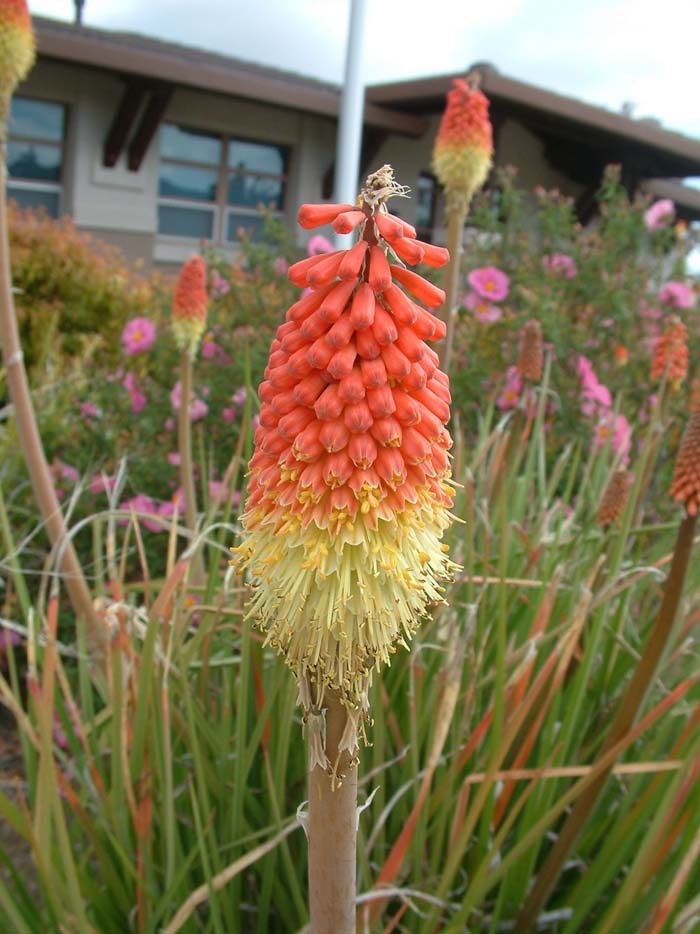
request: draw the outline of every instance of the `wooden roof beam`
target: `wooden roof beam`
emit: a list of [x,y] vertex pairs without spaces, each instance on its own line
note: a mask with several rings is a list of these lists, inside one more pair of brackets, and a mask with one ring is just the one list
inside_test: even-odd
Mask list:
[[135,172],[140,169],[142,162],[157,131],[163,116],[172,96],[174,89],[172,85],[161,85],[153,90],[128,149],[128,169]]
[[115,166],[133,129],[134,122],[141,108],[147,88],[145,83],[137,79],[128,78],[120,102],[116,110],[111,124],[106,136],[103,148],[103,166],[110,168]]

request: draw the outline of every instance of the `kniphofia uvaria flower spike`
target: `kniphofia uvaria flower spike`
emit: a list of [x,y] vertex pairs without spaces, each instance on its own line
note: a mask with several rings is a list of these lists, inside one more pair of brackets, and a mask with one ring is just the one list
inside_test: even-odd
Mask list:
[[4,122],[9,106],[10,99],[16,87],[26,76],[34,63],[35,55],[35,42],[32,24],[26,0],[3,0],[0,4],[0,118]]
[[415,229],[387,212],[387,199],[404,193],[387,165],[369,177],[357,204],[303,205],[299,212],[299,224],[307,229],[331,223],[338,233],[359,233],[351,248],[304,259],[289,268],[290,280],[308,291],[290,308],[273,341],[264,380],[259,389],[261,408],[243,518],[244,538],[236,562],[249,570],[253,587],[251,612],[297,677],[305,711],[320,707],[326,689],[336,693],[349,713],[343,747],[353,752],[368,703],[367,696],[372,673],[412,636],[429,606],[441,599],[441,583],[449,579],[454,568],[440,539],[449,523],[452,492],[448,450],[452,442],[447,431],[450,397],[448,379],[438,368],[437,354],[425,342],[442,338],[445,325],[423,306],[436,307],[443,299],[442,291],[403,265],[422,262],[437,267],[448,261],[447,250],[417,241]]
[[196,356],[200,341],[206,327],[207,310],[206,265],[202,257],[195,255],[187,260],[181,268],[175,289],[172,307],[172,325],[174,337],[179,350],[188,353],[192,359]]

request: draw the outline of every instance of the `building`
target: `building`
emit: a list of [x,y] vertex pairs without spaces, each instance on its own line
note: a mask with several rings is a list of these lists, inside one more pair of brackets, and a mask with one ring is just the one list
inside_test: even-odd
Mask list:
[[[35,17],[38,63],[15,97],[8,135],[9,193],[24,205],[43,206],[50,214],[70,213],[79,227],[120,246],[128,257],[161,264],[183,261],[204,238],[221,249],[234,251],[241,228],[255,232],[262,223],[261,205],[274,210],[292,226],[295,205],[331,197],[340,90],[337,86],[197,49],[126,33],[117,33]],[[505,77],[489,66],[481,66],[483,88],[492,101],[497,163],[518,165],[523,185],[556,187],[575,198],[581,217],[588,217],[603,167],[611,161],[623,164],[623,178],[631,191],[643,184],[678,185],[678,179],[700,175],[700,141]],[[433,140],[452,75],[368,87],[361,163],[363,173],[389,161],[417,196],[401,205],[401,213],[429,235],[439,222],[437,185],[429,171]],[[700,204],[690,199],[688,217],[700,217]]]

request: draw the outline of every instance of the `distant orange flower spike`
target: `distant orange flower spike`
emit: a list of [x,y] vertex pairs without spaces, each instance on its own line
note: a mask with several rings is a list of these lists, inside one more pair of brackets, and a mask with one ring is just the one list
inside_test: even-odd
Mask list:
[[530,319],[523,325],[520,335],[520,349],[517,369],[521,376],[533,382],[539,382],[542,376],[543,362],[543,340],[540,322],[536,319]]
[[[242,523],[245,535],[234,562],[250,574],[253,590],[251,613],[298,678],[302,702],[309,711],[325,687],[338,693],[349,712],[344,746],[353,751],[367,710],[371,676],[415,630],[430,605],[441,599],[441,586],[455,571],[440,538],[449,524],[453,493],[449,464],[449,380],[437,368],[437,354],[424,342],[442,334],[440,320],[405,294],[398,283],[404,283],[418,299],[434,306],[442,301],[442,292],[414,273],[388,263],[387,254],[401,240],[403,254],[419,260],[429,245],[415,243],[415,230],[387,213],[386,199],[400,190],[387,166],[368,178],[356,209],[345,205],[303,205],[298,216],[305,227],[334,221],[337,230],[352,225],[361,239],[348,249],[297,263],[290,269],[291,280],[312,290],[290,308],[274,342],[259,394],[262,403]],[[443,260],[443,253],[432,252],[431,260]]]
[[26,77],[34,62],[35,56],[35,42],[31,19],[26,0],[3,0],[0,4],[0,108],[6,111],[9,100],[17,84]]
[[678,388],[687,375],[689,358],[687,342],[688,338],[686,327],[677,315],[670,318],[666,327],[656,343],[651,364],[651,378],[660,380],[666,378],[674,389]]
[[670,492],[672,497],[684,505],[689,515],[696,515],[700,510],[700,412],[696,411],[691,415],[680,445],[675,467],[674,475]]
[[201,256],[192,256],[181,268],[175,290],[172,307],[172,324],[173,332],[178,348],[192,357],[196,355],[200,340],[206,328],[207,308],[206,275],[206,264]]
[[445,189],[449,209],[458,206],[467,207],[473,195],[485,182],[491,167],[493,155],[493,135],[488,113],[489,101],[481,91],[472,87],[465,79],[454,79],[452,89],[448,92],[446,108],[443,114],[433,150],[433,171]]

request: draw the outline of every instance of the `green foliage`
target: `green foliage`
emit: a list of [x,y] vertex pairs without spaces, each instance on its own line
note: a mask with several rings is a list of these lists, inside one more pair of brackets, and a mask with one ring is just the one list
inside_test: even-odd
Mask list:
[[69,216],[55,221],[43,214],[11,204],[9,211],[10,241],[13,283],[18,291],[15,299],[26,363],[38,382],[45,378],[47,366],[60,373],[76,359],[92,366],[114,363],[118,353],[118,338],[127,318],[147,312],[154,307],[157,282],[135,274],[128,266],[120,252],[101,241],[77,230]]
[[[489,324],[462,317],[455,370],[454,475],[459,484],[449,548],[465,569],[413,641],[374,682],[370,747],[361,751],[360,800],[379,789],[360,821],[359,903],[370,930],[449,931],[510,929],[566,813],[589,778],[606,732],[655,623],[680,513],[665,494],[687,398],[648,381],[649,351],[639,309],[668,279],[679,278],[673,231],[645,232],[640,205],[630,205],[612,174],[602,190],[602,218],[593,232],[578,230],[568,203],[553,195],[537,195],[537,224],[525,223],[525,196],[505,177],[497,207],[479,204],[472,219],[481,233],[466,256],[465,271],[494,264],[510,275],[502,320]],[[103,672],[86,655],[83,636],[58,625],[61,605],[34,537],[35,519],[18,466],[5,456],[0,486],[0,550],[6,575],[2,612],[25,642],[6,651],[0,697],[17,720],[24,764],[19,801],[0,788],[0,813],[33,855],[34,877],[13,871],[16,849],[1,854],[0,929],[168,932],[179,913],[182,932],[296,932],[306,923],[306,844],[294,818],[306,795],[306,760],[293,678],[245,618],[246,586],[227,566],[228,547],[239,539],[233,497],[241,488],[257,405],[254,393],[274,329],[296,294],[280,270],[295,252],[270,226],[270,241],[246,245],[236,264],[210,255],[210,329],[196,365],[195,387],[208,412],[194,427],[205,580],[192,582],[184,530],[162,515],[163,534],[148,529],[149,510],[131,517],[118,503],[138,492],[164,504],[177,485],[170,395],[178,378],[178,359],[167,329],[168,295],[142,313],[156,324],[159,337],[150,349],[128,357],[112,336],[114,360],[102,370],[78,355],[66,382],[37,388],[43,433],[66,495],[75,490],[66,463],[90,480],[100,468],[119,479],[111,498],[83,489],[70,516],[110,640]],[[693,559],[677,624],[631,734],[538,925],[562,934],[691,929],[700,880],[697,860],[700,568]],[[590,417],[582,413],[576,354],[587,354],[634,430],[629,465],[636,479],[619,521],[603,531],[595,519],[604,488],[621,455],[612,442],[592,445]],[[529,317],[539,317],[550,348],[543,378],[513,411],[497,406],[506,371],[516,360],[518,326]],[[579,270],[570,280],[543,268],[542,256],[566,251]],[[628,363],[615,367],[605,318],[615,339],[629,347]],[[124,380],[128,373],[148,403],[137,413]],[[367,898],[380,877],[391,886],[382,900]],[[12,429],[3,421],[2,452],[12,452]],[[222,480],[227,500],[212,496],[208,480]],[[657,405],[641,405],[658,389]]]

